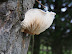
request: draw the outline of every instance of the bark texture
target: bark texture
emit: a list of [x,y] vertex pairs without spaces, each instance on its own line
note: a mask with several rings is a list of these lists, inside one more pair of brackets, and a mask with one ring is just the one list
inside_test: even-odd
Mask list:
[[[24,35],[25,34],[21,32],[20,29],[21,28],[20,21],[21,23],[20,18],[24,18],[24,15],[27,10],[33,8],[33,7],[35,0],[17,0],[19,1],[16,0],[7,0],[3,1],[0,1],[0,54],[27,54],[29,44],[30,40],[30,36],[26,35],[28,34]],[[20,4],[17,3],[19,2]]]

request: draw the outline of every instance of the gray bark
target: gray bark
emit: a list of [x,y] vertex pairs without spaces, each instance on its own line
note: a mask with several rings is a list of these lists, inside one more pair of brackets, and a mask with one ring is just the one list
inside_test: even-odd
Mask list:
[[27,36],[29,35],[22,33],[20,30],[21,28],[20,21],[21,23],[20,18],[24,18],[24,15],[27,10],[33,8],[33,7],[35,0],[18,0],[20,3],[19,9],[17,5],[17,0],[9,0],[1,3],[0,1],[0,54],[27,54],[29,44],[30,40],[30,36]]

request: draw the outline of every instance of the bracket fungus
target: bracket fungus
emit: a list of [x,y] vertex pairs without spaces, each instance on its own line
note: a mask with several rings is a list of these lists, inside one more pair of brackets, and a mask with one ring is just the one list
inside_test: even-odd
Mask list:
[[37,9],[32,9],[28,10],[25,14],[25,18],[21,23],[22,28],[21,31],[27,33],[34,35],[36,34],[37,35],[44,31],[50,27],[53,21],[56,14],[57,13],[46,11],[45,13],[43,10]]

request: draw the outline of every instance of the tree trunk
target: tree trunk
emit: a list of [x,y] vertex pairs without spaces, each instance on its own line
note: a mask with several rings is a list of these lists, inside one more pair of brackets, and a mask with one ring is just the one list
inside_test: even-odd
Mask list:
[[0,54],[27,54],[29,44],[30,40],[30,35],[29,37],[26,33],[26,35],[20,31],[21,25],[20,24],[21,20],[20,22],[21,18],[24,19],[24,15],[27,10],[33,8],[33,7],[35,0],[1,0],[0,3]]
[[53,41],[51,48],[52,46],[52,54],[63,54],[62,45],[61,40],[59,39],[55,40],[54,39],[54,43]]
[[33,54],[39,54],[40,50],[40,37],[38,36],[33,36],[35,37],[34,40],[34,47]]

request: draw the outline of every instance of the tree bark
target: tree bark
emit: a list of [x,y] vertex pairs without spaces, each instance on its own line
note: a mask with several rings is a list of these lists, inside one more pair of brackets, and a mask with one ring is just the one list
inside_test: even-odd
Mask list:
[[39,36],[35,36],[34,41],[34,47],[33,54],[39,54],[40,50],[40,37]]
[[[26,33],[26,35],[20,31],[21,26],[20,23],[20,21],[21,23],[20,18],[24,19],[24,15],[27,10],[33,8],[33,7],[35,0],[5,0],[7,1],[2,1],[4,2],[0,1],[0,54],[27,54],[29,44],[30,40],[30,35],[29,37]],[[20,2],[20,4],[17,3]]]

